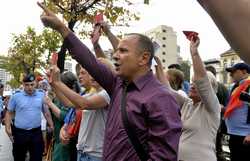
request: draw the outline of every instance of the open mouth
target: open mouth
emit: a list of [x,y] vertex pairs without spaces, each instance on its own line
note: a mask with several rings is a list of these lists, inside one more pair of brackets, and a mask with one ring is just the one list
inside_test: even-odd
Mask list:
[[116,72],[117,71],[120,69],[120,64],[116,62],[114,64]]

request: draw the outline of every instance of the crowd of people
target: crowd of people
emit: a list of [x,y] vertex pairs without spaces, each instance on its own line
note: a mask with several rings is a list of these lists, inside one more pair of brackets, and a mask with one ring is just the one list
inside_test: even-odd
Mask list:
[[[24,161],[28,158],[32,161],[40,161],[44,159],[48,161],[130,161],[158,161],[162,160],[175,161],[225,161],[221,142],[224,133],[230,136],[229,145],[231,161],[248,161],[250,149],[250,76],[250,66],[245,63],[238,63],[226,69],[233,81],[232,86],[228,87],[216,80],[216,71],[214,67],[204,65],[198,50],[200,39],[197,35],[193,35],[190,40],[190,53],[192,60],[193,75],[190,83],[184,78],[184,74],[179,64],[171,64],[166,71],[162,65],[160,60],[155,54],[156,49],[153,42],[146,35],[135,33],[127,34],[121,40],[115,36],[106,22],[102,22],[94,25],[94,31],[98,28],[100,32],[107,36],[112,45],[114,50],[112,54],[113,62],[106,57],[99,43],[99,37],[91,34],[94,54],[77,37],[74,33],[69,30],[57,16],[42,4],[38,3],[44,12],[41,16],[41,20],[45,26],[54,29],[60,33],[70,54],[78,63],[76,67],[76,75],[68,71],[60,71],[56,63],[52,63],[46,76],[41,80],[37,80],[34,74],[26,74],[23,79],[22,89],[18,90],[10,97],[0,98],[0,108],[6,132],[12,142],[14,161]],[[3,85],[0,85],[0,95],[3,96]],[[156,64],[152,65],[154,59]]]

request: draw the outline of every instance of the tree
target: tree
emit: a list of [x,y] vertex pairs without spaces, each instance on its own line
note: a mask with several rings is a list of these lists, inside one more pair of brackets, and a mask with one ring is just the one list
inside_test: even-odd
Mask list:
[[[23,74],[34,73],[36,68],[46,67],[48,63],[47,63],[50,56],[51,52],[55,51],[59,48],[60,44],[60,35],[53,31],[46,29],[41,34],[37,34],[33,28],[28,27],[25,33],[17,35],[13,35],[11,48],[10,46],[7,56],[0,56],[0,68],[4,69],[9,72],[14,77],[9,83],[11,87],[15,88],[19,86],[21,82],[20,79]],[[45,58],[44,55],[49,55]]]
[[[133,4],[132,0],[66,0],[68,1],[62,0],[45,0],[45,4],[54,12],[62,15],[67,22],[68,27],[73,31],[76,23],[79,22],[84,24],[84,30],[80,30],[79,33],[83,36],[89,35],[89,31],[92,30],[93,17],[98,13],[102,13],[108,20],[113,25],[124,26],[124,25],[128,26],[128,21],[135,20],[140,20],[136,13],[129,10],[129,6],[132,6]],[[63,72],[66,52],[67,51],[65,42],[63,43],[59,52],[58,66]]]
[[184,79],[188,81],[190,81],[190,67],[191,69],[190,65],[190,61],[186,60],[187,61],[182,61],[180,65],[181,67],[182,72],[183,70],[184,75]]

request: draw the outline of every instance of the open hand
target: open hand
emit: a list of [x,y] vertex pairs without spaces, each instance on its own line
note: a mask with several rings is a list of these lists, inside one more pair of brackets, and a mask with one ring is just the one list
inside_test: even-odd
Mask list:
[[52,65],[50,68],[49,72],[47,74],[49,78],[49,83],[52,85],[55,83],[60,81],[60,70],[56,65]]
[[106,22],[104,21],[100,23],[101,25],[102,30],[106,35],[110,30],[110,25]]

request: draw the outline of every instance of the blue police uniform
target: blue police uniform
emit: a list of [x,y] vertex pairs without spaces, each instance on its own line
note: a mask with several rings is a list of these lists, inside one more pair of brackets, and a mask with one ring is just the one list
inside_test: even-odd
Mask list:
[[2,117],[4,116],[2,116],[3,108],[3,99],[2,101],[3,97],[1,95],[0,97],[0,128],[1,126]]
[[15,161],[24,161],[28,150],[30,154],[30,161],[42,161],[42,157],[44,146],[41,129],[41,111],[42,113],[44,103],[43,102],[45,93],[41,90],[35,90],[31,96],[24,91],[17,91],[10,99],[8,106],[8,110],[15,113],[13,131],[12,131],[14,139],[13,148],[13,155]]

